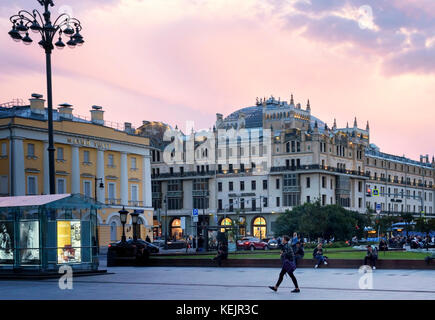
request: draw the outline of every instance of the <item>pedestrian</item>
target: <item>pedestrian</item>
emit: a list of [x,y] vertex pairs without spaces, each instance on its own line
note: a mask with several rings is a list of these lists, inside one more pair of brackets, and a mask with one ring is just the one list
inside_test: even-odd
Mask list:
[[295,255],[295,261],[297,267],[299,262],[304,256],[304,251],[303,244],[299,242],[297,242],[296,245],[296,250],[294,251]]
[[317,268],[321,266],[322,262],[326,265],[329,263],[327,263],[327,259],[323,254],[323,252],[322,243],[319,243],[313,252],[313,256],[317,261],[317,265],[316,263],[315,268]]
[[217,255],[213,258],[213,261],[217,261],[219,267],[221,266],[221,262],[222,260],[226,260],[228,256],[228,248],[224,242],[223,241],[219,241],[218,244],[218,251]]
[[377,252],[378,251],[371,246],[372,245],[367,245],[367,251],[366,255],[364,259],[364,265],[367,265],[367,261],[370,261],[370,265],[374,271],[376,268],[376,262],[378,257]]
[[298,237],[296,231],[295,233],[294,231],[292,240],[291,245],[294,252],[296,251],[296,244],[298,241]]
[[290,277],[295,287],[296,288],[290,292],[295,293],[299,293],[300,291],[297,280],[293,273],[296,269],[296,266],[294,252],[289,244],[290,238],[289,236],[284,236],[282,242],[283,244],[281,250],[281,254],[282,268],[280,273],[279,278],[275,286],[269,286],[270,289],[276,292],[279,286],[283,280],[285,274],[287,273]]

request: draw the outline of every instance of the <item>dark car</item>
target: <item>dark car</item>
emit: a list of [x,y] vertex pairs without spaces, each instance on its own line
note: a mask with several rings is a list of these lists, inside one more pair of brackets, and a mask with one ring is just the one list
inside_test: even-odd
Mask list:
[[131,261],[139,265],[143,265],[147,263],[150,255],[159,252],[159,248],[155,245],[140,239],[134,240],[130,239],[125,242],[119,241],[115,243],[109,244],[108,248],[107,259],[107,266],[113,266],[119,263]]
[[267,243],[257,238],[253,237],[245,237],[240,240],[237,241],[237,247],[240,249],[250,250],[253,251],[256,249],[268,250],[269,248]]

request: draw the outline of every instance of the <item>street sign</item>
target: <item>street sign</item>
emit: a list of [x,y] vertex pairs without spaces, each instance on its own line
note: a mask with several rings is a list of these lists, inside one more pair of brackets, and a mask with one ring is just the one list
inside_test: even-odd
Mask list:
[[196,222],[197,224],[198,220],[198,216],[196,215],[194,216],[193,217],[193,222]]
[[183,231],[184,229],[185,231],[185,224],[186,218],[185,217],[181,217],[180,221],[181,219],[181,221],[180,225]]
[[379,196],[379,189],[373,189],[372,192],[373,196]]
[[382,204],[378,203],[376,205],[376,212],[379,214],[381,211],[381,205]]
[[192,211],[192,215],[197,217],[198,215],[198,209],[193,209]]

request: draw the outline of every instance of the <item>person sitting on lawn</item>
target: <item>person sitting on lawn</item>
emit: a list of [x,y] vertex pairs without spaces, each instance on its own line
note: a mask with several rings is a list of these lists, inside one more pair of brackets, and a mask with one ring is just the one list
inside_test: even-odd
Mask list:
[[226,260],[228,256],[228,248],[224,242],[223,241],[219,241],[218,248],[218,252],[217,256],[213,258],[213,260],[218,262],[218,266],[220,267],[221,266],[221,262],[222,260]]
[[388,251],[388,246],[385,240],[383,239],[381,239],[379,243],[379,250],[382,251]]
[[425,259],[425,262],[428,264],[430,264],[431,261],[435,259],[435,252],[432,252],[431,256],[427,256]]
[[376,263],[378,256],[376,248],[374,248],[370,245],[367,246],[367,251],[366,255],[364,259],[364,265],[367,265],[367,261],[370,261],[370,265],[374,271],[376,268]]
[[304,255],[304,251],[303,244],[299,242],[297,242],[296,245],[296,249],[294,253],[295,255],[295,260],[296,266],[297,266],[300,260],[303,259]]
[[327,265],[327,256],[326,258],[323,254],[323,250],[322,245],[320,242],[314,250],[313,252],[313,256],[317,261],[317,265],[316,263],[315,268],[317,268],[321,266],[322,262],[326,265]]

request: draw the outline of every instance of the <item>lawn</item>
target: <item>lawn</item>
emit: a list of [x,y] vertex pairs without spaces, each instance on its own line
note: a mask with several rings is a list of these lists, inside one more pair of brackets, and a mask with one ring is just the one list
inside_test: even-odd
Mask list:
[[[385,259],[393,260],[398,259],[422,260],[429,254],[425,253],[412,252],[394,251],[389,252],[380,252],[378,257],[380,260]],[[337,252],[338,250],[333,250],[332,248],[326,250],[325,255],[330,259],[364,259],[366,253],[365,251],[349,250],[346,252]],[[229,259],[279,259],[279,251],[271,251],[273,252],[249,253],[245,254],[235,253],[229,253]],[[199,255],[190,254],[190,255],[157,256],[152,258],[163,259],[210,259],[214,257],[214,254],[207,255],[203,254]],[[312,255],[310,251],[305,254],[304,259],[312,259]],[[339,249],[338,247],[333,249]]]

